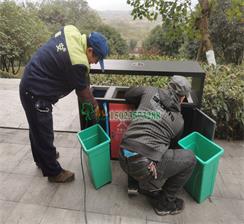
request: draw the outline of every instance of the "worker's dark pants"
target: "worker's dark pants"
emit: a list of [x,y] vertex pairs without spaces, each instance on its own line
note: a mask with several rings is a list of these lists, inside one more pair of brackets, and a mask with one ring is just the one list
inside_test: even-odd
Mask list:
[[120,153],[120,164],[122,168],[127,174],[133,178],[138,181],[140,189],[151,192],[156,191],[163,191],[170,200],[170,198],[174,199],[176,194],[184,185],[191,175],[196,162],[195,156],[192,152],[188,150],[176,149],[169,149],[165,154],[162,159],[162,161],[157,162],[156,166],[157,172],[157,179],[155,179],[147,168],[151,160],[138,154],[134,156],[127,158],[123,155],[122,150]]
[[44,176],[55,176],[59,174],[62,170],[61,166],[56,159],[56,149],[53,144],[54,138],[53,128],[52,109],[52,104],[46,100],[37,97],[32,94],[24,89],[24,88],[20,86],[20,97],[22,105],[25,111],[29,126],[29,135],[33,157],[36,164],[40,167],[42,171]]

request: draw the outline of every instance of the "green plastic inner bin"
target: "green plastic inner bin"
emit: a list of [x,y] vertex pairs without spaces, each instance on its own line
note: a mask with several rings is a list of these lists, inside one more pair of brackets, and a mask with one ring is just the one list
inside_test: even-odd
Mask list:
[[96,124],[88,128],[77,133],[77,136],[85,153],[89,172],[93,183],[96,189],[97,189],[108,183],[112,181],[111,165],[110,156],[110,139],[103,129],[99,124]]
[[179,141],[178,143],[183,149],[190,150],[195,154],[197,161],[196,167],[195,167],[191,176],[187,182],[185,188],[195,200],[199,203],[203,202],[207,198],[212,195],[213,189],[214,189],[215,179],[217,173],[219,160],[220,157],[224,152],[223,148],[218,145],[197,132],[193,132]]

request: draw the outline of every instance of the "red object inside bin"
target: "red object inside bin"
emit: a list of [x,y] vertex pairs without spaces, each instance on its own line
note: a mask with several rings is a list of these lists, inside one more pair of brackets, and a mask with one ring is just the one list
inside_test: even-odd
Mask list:
[[127,129],[131,121],[131,112],[135,110],[133,105],[117,103],[109,103],[109,120],[110,128],[111,148],[111,158],[116,160],[119,156],[120,145],[123,135]]

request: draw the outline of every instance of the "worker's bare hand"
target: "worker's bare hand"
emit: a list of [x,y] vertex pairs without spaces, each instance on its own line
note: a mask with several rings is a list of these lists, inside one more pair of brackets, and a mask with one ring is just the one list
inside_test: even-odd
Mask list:
[[156,178],[157,180],[157,176],[156,163],[154,162],[150,162],[149,166],[148,164],[148,170],[151,172],[149,173],[153,173],[152,174],[155,180]]

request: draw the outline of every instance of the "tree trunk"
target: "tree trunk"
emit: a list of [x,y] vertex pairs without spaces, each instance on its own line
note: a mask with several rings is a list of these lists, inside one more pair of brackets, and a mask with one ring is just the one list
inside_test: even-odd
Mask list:
[[208,0],[199,0],[199,3],[201,7],[201,17],[197,22],[197,26],[200,31],[202,40],[201,41],[201,48],[198,53],[197,60],[201,59],[200,58],[200,50],[204,52],[205,52],[208,63],[208,64],[216,66],[215,55],[214,56],[213,46],[211,42],[208,27],[208,20],[210,12],[209,4]]

